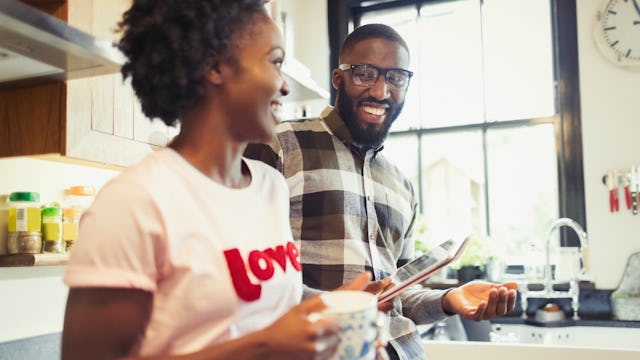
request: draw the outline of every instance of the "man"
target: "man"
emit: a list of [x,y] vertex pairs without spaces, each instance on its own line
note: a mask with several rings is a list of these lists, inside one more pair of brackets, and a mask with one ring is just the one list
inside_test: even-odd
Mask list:
[[[417,200],[411,183],[394,165],[384,158],[381,149],[390,127],[401,111],[412,74],[409,70],[409,51],[405,42],[396,31],[386,25],[372,24],[357,28],[344,41],[340,54],[340,66],[332,73],[332,85],[338,90],[335,107],[326,109],[319,118],[282,123],[277,129],[277,138],[271,146],[251,144],[244,155],[262,160],[278,169],[286,177],[290,191],[290,215],[294,239],[300,240],[304,284],[312,289],[329,290],[341,285],[363,271],[370,271],[375,281],[383,279],[414,257],[414,243],[410,241],[412,225],[416,216]],[[413,359],[425,357],[416,325],[438,321],[456,313],[467,318],[479,320],[503,315],[515,307],[515,283],[501,285],[482,282],[473,282],[448,291],[409,289],[394,299],[390,315],[388,352],[392,358]]]

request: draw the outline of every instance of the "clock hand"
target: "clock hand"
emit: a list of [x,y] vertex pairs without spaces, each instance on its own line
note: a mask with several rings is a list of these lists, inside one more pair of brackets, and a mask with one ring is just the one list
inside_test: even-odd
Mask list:
[[[639,5],[637,0],[632,0],[633,4],[635,9],[638,14],[639,16],[640,14],[640,5]],[[636,23],[637,22],[634,22],[634,26]]]

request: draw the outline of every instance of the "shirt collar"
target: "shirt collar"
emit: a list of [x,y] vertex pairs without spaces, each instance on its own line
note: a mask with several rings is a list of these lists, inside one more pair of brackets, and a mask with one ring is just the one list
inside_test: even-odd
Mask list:
[[[330,132],[346,145],[356,150],[362,154],[366,153],[369,149],[356,142],[352,137],[348,128],[339,114],[337,108],[330,106],[328,106],[322,113],[320,117],[322,118]],[[375,154],[383,149],[383,144],[373,150]]]

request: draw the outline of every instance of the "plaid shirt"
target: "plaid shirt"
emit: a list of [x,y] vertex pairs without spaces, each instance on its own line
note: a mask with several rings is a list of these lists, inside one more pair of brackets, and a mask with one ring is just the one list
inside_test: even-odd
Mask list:
[[[409,240],[417,204],[413,188],[409,180],[390,162],[381,155],[382,148],[363,150],[355,143],[337,111],[330,107],[318,118],[281,123],[277,128],[277,141],[270,145],[252,144],[247,149],[245,156],[264,161],[280,171],[288,182],[290,193],[291,224],[294,239],[299,240],[304,282],[308,287],[321,290],[331,290],[351,280],[364,271],[370,271],[376,281],[388,276],[414,256],[414,244]],[[415,325],[439,321],[446,317],[441,305],[442,291],[436,290],[409,289],[396,298],[389,322],[390,344],[401,359],[416,359],[424,357],[423,346]]]

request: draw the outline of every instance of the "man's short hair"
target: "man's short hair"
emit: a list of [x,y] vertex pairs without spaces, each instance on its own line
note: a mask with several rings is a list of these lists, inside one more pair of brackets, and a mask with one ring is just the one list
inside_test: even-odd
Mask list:
[[409,52],[408,46],[402,37],[390,26],[382,24],[366,24],[357,28],[346,37],[342,45],[340,52],[340,58],[347,52],[351,51],[355,46],[357,44],[365,40],[377,38],[386,40],[397,43],[404,47]]

